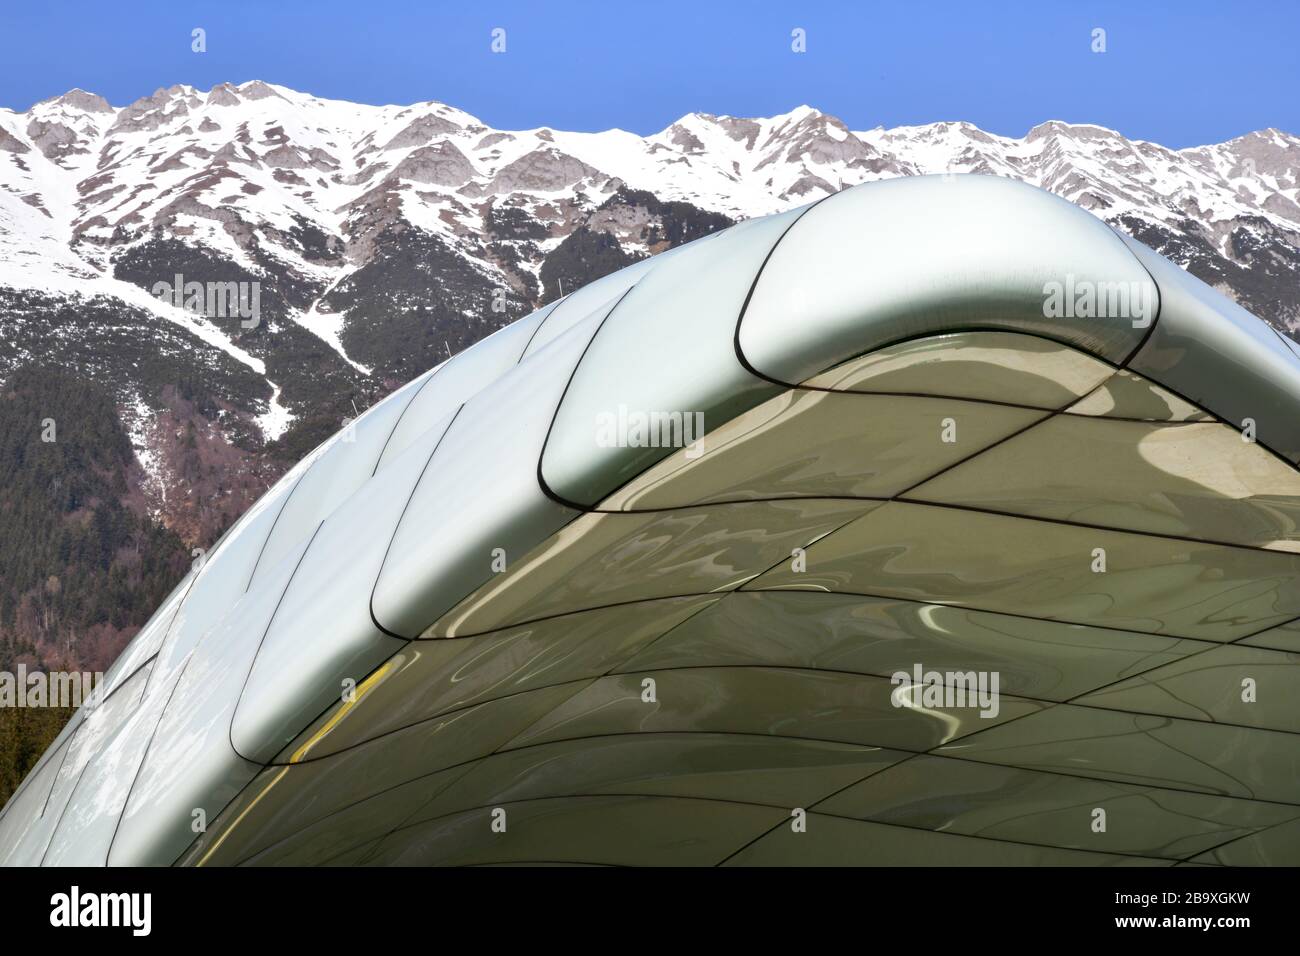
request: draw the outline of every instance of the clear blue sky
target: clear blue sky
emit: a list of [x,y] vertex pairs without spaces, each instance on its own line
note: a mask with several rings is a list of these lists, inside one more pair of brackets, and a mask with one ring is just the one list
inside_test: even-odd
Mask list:
[[[76,86],[101,93],[117,106],[176,82],[207,88],[216,83],[259,78],[324,96],[370,103],[405,103],[434,99],[468,110],[497,128],[625,129],[654,132],[688,111],[768,116],[807,102],[861,129],[960,118],[1001,134],[1018,135],[1045,119],[1092,122],[1177,147],[1221,140],[1269,125],[1300,133],[1300,2],[1093,2],[1066,0],[1010,3],[849,0],[838,2],[563,0],[393,0],[262,0],[145,0],[0,0],[0,105],[18,109]],[[207,29],[207,53],[191,53],[190,30]],[[1092,28],[1106,29],[1107,53],[1090,52]],[[791,53],[791,29],[806,30],[807,53]],[[506,30],[506,54],[491,53],[491,30]]]

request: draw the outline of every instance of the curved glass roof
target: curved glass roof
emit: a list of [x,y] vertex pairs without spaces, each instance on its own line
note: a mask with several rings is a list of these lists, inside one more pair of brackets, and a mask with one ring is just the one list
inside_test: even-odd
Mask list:
[[81,709],[0,815],[0,861],[10,864],[431,864],[516,863],[1153,865],[1300,864],[1300,473],[1300,360],[1289,344],[1233,303],[1076,207],[1019,183],[984,177],[922,177],[860,186],[803,209],[742,224],[590,284],[422,375],[312,453],[243,517],[126,649],[97,706]]

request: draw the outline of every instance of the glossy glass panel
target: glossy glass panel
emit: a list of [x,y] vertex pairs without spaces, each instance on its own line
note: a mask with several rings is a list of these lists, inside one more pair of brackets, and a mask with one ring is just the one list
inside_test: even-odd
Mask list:
[[240,757],[231,745],[231,723],[239,697],[259,648],[307,544],[305,540],[273,568],[264,569],[258,587],[244,597],[213,632],[194,649],[164,711],[122,813],[108,862],[112,865],[170,865],[194,839],[195,811],[202,811],[205,826],[262,768]]
[[595,280],[569,293],[545,308],[555,310],[541,324],[522,357],[529,358],[596,312],[603,314],[644,277],[660,266],[683,254],[693,254],[699,248],[717,237],[727,235],[731,229],[724,229],[636,262],[624,268]]
[[358,686],[355,703],[336,703],[301,734],[294,752],[311,740],[310,757],[320,757],[450,710],[540,687],[603,674],[628,659],[641,648],[718,599],[711,597],[671,598],[577,613],[465,639],[416,642],[395,654]]
[[807,386],[854,392],[920,394],[1026,405],[1055,410],[1072,399],[1086,394],[1112,375],[1113,367],[1062,343],[1032,335],[991,331],[966,331],[908,340],[855,358],[806,381]]
[[436,427],[464,403],[497,380],[519,362],[525,347],[550,309],[543,309],[506,326],[440,365],[416,391],[388,437],[376,470],[384,469],[431,427]]
[[1168,866],[1170,861],[1009,843],[946,833],[936,833],[810,813],[807,832],[794,834],[787,825],[776,829],[726,861],[727,866],[933,866],[937,860],[949,866]]
[[299,829],[255,854],[236,861],[230,855],[233,847],[224,845],[205,861],[205,865],[226,865],[229,861],[251,866],[283,866],[354,865],[356,861],[340,863],[336,858],[360,847],[367,847],[401,826],[412,813],[428,802],[431,791],[442,785],[441,781],[460,771],[434,774],[388,790],[349,806],[303,829]]
[[[1045,412],[947,399],[885,396],[796,390],[783,393],[721,426],[695,448],[679,450],[632,481],[599,505],[603,510],[650,510],[721,501],[802,496],[889,497],[1045,416]],[[946,429],[955,429],[957,441],[944,441]]]
[[819,538],[877,506],[877,502],[810,499],[725,504],[663,512],[585,514],[437,622],[421,637],[455,637],[492,630],[563,613],[631,601],[732,590]]
[[965,608],[819,592],[737,591],[681,623],[617,669],[627,671],[760,664],[890,676],[899,671],[911,672],[916,662],[939,672],[998,671],[1001,692],[1040,699],[1064,700],[1216,644],[994,614]]
[[117,691],[94,706],[84,706],[77,711],[7,806],[4,818],[0,822],[0,865],[34,866],[41,862],[56,827],[86,765],[96,758],[100,750],[117,733],[140,702],[152,664],[147,662],[118,684]]
[[325,444],[309,468],[292,490],[271,531],[257,564],[257,573],[263,573],[297,550],[315,532],[321,521],[330,515],[363,484],[371,479],[392,432],[413,397],[426,382],[430,373],[426,373],[377,404]]
[[718,862],[789,815],[784,809],[667,797],[601,796],[534,801],[505,806],[509,825],[506,834],[493,833],[490,807],[414,825],[391,835],[365,861],[365,865],[415,865],[460,866],[496,863],[588,863],[612,865],[673,866],[709,865]]
[[[733,733],[799,737],[906,750],[922,751],[1036,710],[1040,705],[1003,695],[995,712],[983,717],[978,706],[942,707],[905,706],[893,695],[898,688],[887,678],[809,670],[750,666],[637,672],[603,677],[553,710],[501,749],[510,750],[542,743],[601,735],[633,733]],[[653,679],[654,701],[646,700],[646,678]]]
[[1257,445],[1243,442],[1240,433],[1220,424],[1152,424],[1058,415],[907,492],[908,499],[938,502],[1124,530],[1135,530],[1295,552],[1300,551],[1300,472]]
[[367,846],[398,827],[436,792],[465,772],[467,767],[432,773],[361,798],[323,815],[302,798],[307,795],[297,788],[302,768],[275,766],[262,771],[179,860],[179,865],[227,866],[236,865],[347,865],[336,858],[361,846]]
[[[50,778],[44,776],[48,767],[53,764],[52,772],[57,772],[58,766],[63,762],[67,747],[86,715],[86,707],[76,710],[32,768],[3,808],[0,808],[0,838],[14,831],[5,825],[7,821],[21,829],[21,825],[16,818],[19,814],[11,814],[10,808],[29,787],[29,782],[40,776],[46,781],[46,793],[51,789],[48,785]],[[4,852],[6,844],[0,842],[0,853]]]
[[1300,653],[1300,621],[1292,621],[1244,639],[1240,643],[1245,645],[1269,648],[1296,653]]
[[[907,755],[897,752],[814,741],[775,740],[759,737],[701,735],[697,737],[638,735],[548,746],[483,758],[465,773],[449,772],[430,775],[359,802],[283,839],[247,860],[254,865],[312,865],[323,862],[337,865],[336,855],[400,828],[409,833],[415,824],[464,810],[569,794],[628,793],[669,796],[697,796],[710,800],[730,799],[786,806],[805,805]],[[229,856],[224,846],[217,855]]]
[[175,675],[195,645],[212,630],[249,588],[253,573],[270,532],[291,490],[314,461],[322,446],[289,471],[232,526],[202,560],[193,585],[185,596],[159,650],[150,684],[160,681],[169,686],[173,686]]
[[420,475],[424,472],[449,422],[445,421],[427,431],[389,466],[360,488],[345,507],[328,518],[315,534],[262,642],[238,702],[230,730],[231,741],[239,755],[258,763],[268,762],[312,720],[342,698],[345,679],[359,683],[403,644],[377,628],[370,614],[370,593],[395,529]]
[[117,693],[107,697],[94,707],[83,707],[80,712],[83,717],[58,768],[58,775],[50,795],[52,801],[60,798],[66,800],[83,769],[121,728],[140,703],[149,680],[150,665],[146,665],[121,684]]
[[1101,707],[1289,731],[1300,735],[1300,654],[1232,645],[1216,647],[1191,657],[1165,665],[1081,698],[1077,703]]
[[1128,370],[1118,370],[1095,390],[1067,409],[1068,414],[1079,415],[1124,418],[1166,422],[1213,421],[1214,417],[1147,379]]
[[[826,537],[808,550],[806,572],[798,573],[785,563],[745,586],[749,589],[778,588],[849,592],[975,607],[984,610],[1215,641],[1232,640],[1300,615],[1300,557],[1287,553],[1234,548],[923,505],[889,502]],[[1105,552],[1106,572],[1097,572],[1097,548]]]
[[1296,358],[1300,361],[1300,343],[1294,338],[1292,334],[1285,334],[1274,327],[1270,326],[1273,330],[1279,339]]
[[939,752],[969,759],[1153,786],[1178,788],[1242,798],[1300,804],[1300,751],[1292,734],[1060,704],[942,748]]
[[130,790],[167,701],[183,669],[183,664],[166,682],[154,677],[143,700],[95,749],[74,782],[68,801],[62,810],[42,864],[56,866],[101,866],[106,864],[116,828]]
[[877,348],[920,335],[979,329],[1035,332],[1117,363],[1137,346],[1144,331],[1130,314],[1085,318],[1049,317],[1048,283],[1060,283],[1061,290],[1090,287],[1137,290],[1149,323],[1158,300],[1148,274],[1106,224],[1065,200],[1009,179],[986,176],[920,176],[871,183],[846,190],[810,208],[781,241],[764,268],[739,327],[738,346],[753,368],[779,381],[795,384]]
[[650,257],[575,289],[555,303],[551,311],[535,332],[521,359],[528,359],[595,313],[603,315],[631,288],[655,267],[662,257]]
[[[541,467],[542,478],[554,494],[589,507],[658,460],[776,393],[779,388],[743,369],[736,356],[734,338],[736,320],[766,255],[798,213],[786,213],[745,222],[671,257],[657,257],[656,266],[623,297],[596,334],[566,390],[547,439]],[[621,414],[675,416],[672,424],[648,436],[611,434]],[[647,361],[650,356],[666,352],[664,361]]]
[[[930,756],[920,756],[872,776],[816,806],[820,813],[1006,841],[1181,860],[1230,840],[1300,815],[1300,808],[1074,777]],[[1094,811],[1105,810],[1105,830],[1094,830]]]
[[1255,422],[1257,440],[1295,462],[1300,456],[1300,417],[1295,413],[1300,400],[1300,361],[1265,323],[1198,279],[1136,241],[1124,238],[1160,286],[1162,303],[1160,318],[1152,335],[1131,363],[1132,370],[1167,386],[1238,427],[1248,417]]
[[62,807],[62,802],[51,812],[48,806],[60,769],[72,741],[66,738],[60,742],[56,741],[46,752],[45,758],[34,767],[5,805],[5,813],[0,819],[0,866],[34,866],[39,864]]
[[469,809],[528,800],[607,793],[676,796],[763,804],[780,807],[804,807],[910,756],[905,752],[824,741],[737,734],[636,734],[557,742],[488,756],[429,801],[408,821],[414,823]]
[[589,682],[579,681],[531,691],[469,707],[418,723],[335,754],[313,760],[310,742],[283,756],[291,763],[268,769],[223,812],[210,837],[185,858],[191,862],[236,862],[340,810],[388,790],[441,771],[464,772],[472,762],[491,753]]
[[1292,821],[1242,838],[1196,857],[1194,863],[1229,866],[1300,866],[1300,820]]
[[111,695],[147,661],[156,655],[195,577],[190,573],[179,583],[135,636],[104,675],[98,697],[102,700]]
[[395,534],[374,590],[372,605],[375,621],[391,633],[414,637],[492,576],[495,556],[514,563],[577,515],[546,496],[538,483],[537,471],[545,436],[569,376],[603,316],[594,315],[498,380],[463,407],[418,483]]

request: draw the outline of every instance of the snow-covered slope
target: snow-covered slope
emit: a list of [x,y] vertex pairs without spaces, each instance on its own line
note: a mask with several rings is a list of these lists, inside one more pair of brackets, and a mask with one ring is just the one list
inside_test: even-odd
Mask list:
[[[20,112],[0,109],[0,432],[28,442],[35,422],[66,410],[80,421],[58,423],[68,451],[55,481],[9,487],[3,504],[11,518],[56,515],[42,535],[68,534],[75,546],[55,548],[26,584],[6,574],[0,605],[26,609],[16,621],[0,620],[0,644],[37,647],[45,660],[74,646],[81,661],[110,660],[129,631],[122,581],[147,611],[158,604],[152,587],[171,580],[294,461],[377,398],[547,300],[640,258],[755,216],[810,202],[863,181],[928,173],[975,172],[1023,179],[1075,202],[1178,262],[1286,332],[1300,326],[1300,139],[1270,128],[1219,144],[1175,151],[1097,127],[1046,122],[1019,138],[996,136],[959,121],[860,132],[808,106],[766,119],[690,114],[649,137],[624,131],[498,130],[444,103],[374,106],[329,100],[255,81],[203,91],[176,85],[121,108],[78,89]],[[227,314],[197,314],[151,292],[179,276],[187,283],[257,283],[257,321]],[[49,581],[71,581],[64,593],[95,592],[96,573],[111,587],[113,611],[68,618]]]
[[[113,303],[140,328],[169,329],[203,361],[234,362],[261,382],[245,396],[223,396],[232,413],[282,430],[332,398],[383,392],[575,283],[739,219],[799,205],[863,181],[924,173],[975,172],[1019,178],[1053,191],[1153,245],[1286,330],[1300,324],[1300,138],[1271,128],[1218,144],[1176,151],[1095,126],[1046,122],[1014,140],[958,122],[853,132],[837,119],[805,105],[780,116],[752,119],[692,113],[647,138],[624,131],[495,130],[467,113],[434,101],[405,106],[372,106],[325,99],[257,81],[202,90],[176,85],[121,108],[78,89],[19,113],[0,109],[0,373],[43,349],[58,352],[60,337],[77,336],[69,325],[30,332],[68,302]],[[251,330],[235,319],[199,316],[153,297],[149,289],[178,275],[189,281],[247,281],[261,284],[261,316]],[[126,377],[114,386],[153,402],[157,383]]]

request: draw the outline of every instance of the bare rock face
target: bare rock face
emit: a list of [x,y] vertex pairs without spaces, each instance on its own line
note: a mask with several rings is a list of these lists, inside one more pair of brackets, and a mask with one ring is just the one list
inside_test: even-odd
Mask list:
[[307,155],[311,166],[318,171],[331,172],[340,168],[340,163],[338,159],[320,147],[314,147],[309,150]]
[[672,134],[671,139],[672,144],[687,153],[702,153],[706,150],[703,142],[686,128],[679,124],[675,124],[669,128]]
[[262,155],[262,162],[269,166],[279,169],[300,169],[308,167],[310,163],[302,157],[297,149],[289,145],[281,145]]
[[[177,85],[118,109],[80,89],[0,117],[0,245],[0,377],[6,385],[38,358],[105,387],[108,397],[90,406],[124,410],[137,467],[157,493],[147,519],[202,547],[288,465],[381,395],[538,305],[629,263],[727,227],[736,220],[806,204],[858,183],[897,176],[957,172],[1011,177],[1049,189],[1175,260],[1287,334],[1300,326],[1300,138],[1277,129],[1259,130],[1224,143],[1177,151],[1095,126],[1045,122],[1020,138],[995,135],[963,122],[858,131],[808,106],[766,119],[691,113],[655,135],[492,130],[470,116],[433,102],[401,107],[339,103],[255,81],[200,91]],[[178,275],[191,282],[258,282],[262,314],[254,328],[229,318],[180,323],[146,292]],[[267,421],[273,398],[291,422],[282,436]],[[0,574],[0,608],[23,594]]]
[[30,152],[30,147],[21,140],[14,136],[0,125],[0,151],[4,151],[12,153],[25,153]]
[[83,154],[88,152],[80,143],[77,133],[70,127],[61,123],[38,120],[34,120],[27,126],[27,135],[40,152],[48,158],[55,161],[71,154]]
[[384,151],[427,145],[437,136],[460,131],[461,127],[443,117],[430,113],[418,117],[412,121],[386,144],[382,147]]
[[802,198],[812,195],[834,191],[834,187],[819,177],[812,175],[803,175],[782,194],[784,198]]
[[109,133],[127,133],[156,130],[188,115],[192,109],[202,105],[202,101],[188,89],[180,86],[174,86],[167,89],[160,89],[150,96],[141,98],[123,109],[110,129]]
[[502,142],[510,142],[516,140],[513,134],[501,132],[495,132],[484,136],[474,145],[475,151],[488,149]]
[[445,141],[433,145],[420,147],[411,151],[392,171],[386,178],[390,181],[403,180],[429,185],[452,187],[463,185],[475,175],[475,169],[467,157],[452,143]]
[[1083,141],[1098,142],[1109,140],[1116,135],[1113,131],[1100,127],[1083,124],[1074,125],[1051,119],[1034,127],[1025,135],[1025,141],[1029,143],[1060,136],[1064,136],[1072,141],[1079,142]]
[[87,113],[112,114],[116,111],[102,96],[75,88],[62,95],[42,102],[68,107],[68,109]]
[[232,84],[224,83],[212,88],[207,97],[205,105],[214,106],[238,106],[241,102],[238,92]]
[[598,171],[580,160],[553,147],[544,147],[530,152],[502,168],[493,179],[490,190],[498,194],[519,191],[554,192],[564,189],[582,180],[598,175]]
[[158,173],[179,170],[185,170],[191,168],[191,161],[201,163],[211,159],[213,155],[209,150],[197,145],[192,145],[183,148],[167,157],[165,160],[153,167],[154,172]]
[[713,118],[730,138],[744,144],[747,149],[752,149],[761,130],[760,124],[752,120],[731,117]]
[[284,99],[271,86],[260,80],[255,80],[244,84],[238,88],[239,94],[244,98],[251,101],[255,101],[274,97]]
[[1237,140],[1237,154],[1245,171],[1251,170],[1275,177],[1280,187],[1294,189],[1300,185],[1300,157],[1296,153],[1296,139],[1272,128],[1264,131],[1252,133]]
[[[813,201],[860,182],[894,176],[957,171],[1013,177],[1047,188],[1169,253],[1284,329],[1300,324],[1300,140],[1280,130],[1262,130],[1223,144],[1176,151],[1098,127],[1046,122],[1015,140],[960,122],[854,132],[837,118],[805,106],[769,119],[690,113],[655,135],[567,133],[551,129],[499,132],[441,103],[380,107],[338,103],[253,81],[201,91],[175,85],[117,110],[92,93],[76,90],[37,105],[0,129],[0,181],[68,243],[62,277],[114,274],[115,263],[129,257],[131,281],[147,286],[184,258],[169,241],[205,258],[188,268],[209,269],[218,261],[274,284],[286,308],[280,328],[295,326],[311,345],[242,332],[240,340],[298,413],[336,381],[374,374],[387,385],[415,369],[397,339],[366,332],[366,322],[415,332],[413,316],[436,315],[445,343],[491,331],[508,316],[481,311],[497,289],[508,289],[521,310],[617,266],[752,216]],[[0,262],[51,261],[49,238],[0,235]],[[436,300],[434,268],[455,272],[456,308]],[[367,342],[361,373],[343,342]],[[335,327],[315,321],[332,307]],[[0,327],[0,379],[6,371]]]
[[1300,205],[1283,195],[1275,193],[1268,196],[1263,203],[1263,208],[1277,216],[1287,219],[1300,225]]
[[[962,121],[854,132],[838,119],[805,105],[770,119],[692,113],[639,143],[630,133],[574,134],[548,129],[501,132],[440,103],[378,108],[324,100],[255,81],[198,91],[181,85],[162,90],[118,110],[93,93],[77,90],[38,104],[0,130],[0,163],[12,194],[56,221],[70,213],[51,197],[78,196],[66,233],[91,270],[102,270],[123,244],[140,241],[143,230],[179,229],[191,244],[226,242],[220,254],[254,256],[254,265],[328,261],[341,270],[363,266],[420,230],[436,236],[489,280],[517,290],[537,289],[541,267],[576,229],[589,231],[557,278],[577,282],[586,250],[605,264],[667,248],[680,236],[664,223],[694,221],[693,215],[651,213],[649,201],[608,203],[625,191],[644,193],[658,202],[737,219],[815,200],[857,183],[892,176],[959,171],[1013,177],[1049,189],[1120,227],[1144,232],[1166,247],[1182,235],[1188,265],[1200,258],[1226,276],[1222,283],[1269,290],[1242,299],[1286,328],[1300,317],[1280,275],[1262,279],[1274,265],[1286,272],[1300,248],[1300,140],[1278,129],[1261,130],[1222,144],[1181,151],[1133,140],[1101,127],[1044,122],[1019,139],[997,136]],[[44,156],[70,175],[68,183],[46,183]],[[340,279],[302,273],[291,280],[304,288]],[[204,233],[204,222],[221,224],[219,234]]]
[[[815,111],[810,111],[807,115],[790,124],[788,128],[779,130],[783,160],[788,163],[801,162],[823,165],[868,159],[878,155],[877,151],[865,144],[838,119]],[[774,151],[762,165],[777,161],[777,153]]]
[[213,165],[227,165],[235,163],[256,167],[262,166],[260,159],[236,142],[232,141],[225,144],[213,153]]
[[30,194],[20,197],[24,203],[36,209],[42,213],[48,218],[53,218],[51,214],[45,206],[41,197],[37,194]]

